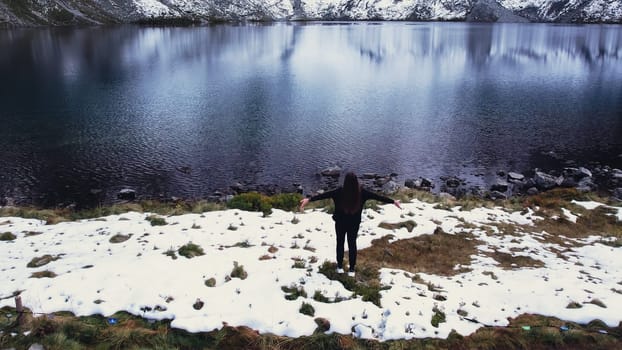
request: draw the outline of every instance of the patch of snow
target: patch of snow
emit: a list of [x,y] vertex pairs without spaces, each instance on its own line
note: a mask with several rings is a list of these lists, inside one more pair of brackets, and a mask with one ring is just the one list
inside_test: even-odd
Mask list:
[[592,210],[598,207],[603,205],[603,204],[598,202],[592,201],[579,201],[573,200],[571,203],[578,205],[588,210]]
[[[507,318],[526,313],[536,313],[584,323],[597,318],[614,327],[622,319],[616,306],[622,304],[622,296],[610,290],[622,274],[621,249],[598,244],[599,236],[584,240],[588,246],[568,250],[559,245],[540,241],[547,234],[526,232],[509,237],[500,232],[490,235],[484,229],[499,222],[529,226],[534,220],[533,213],[508,212],[499,208],[479,208],[468,211],[434,209],[435,205],[414,200],[403,204],[403,211],[391,205],[381,206],[380,212],[365,209],[357,243],[360,250],[370,246],[373,240],[391,234],[395,240],[431,234],[439,224],[449,234],[472,233],[481,243],[469,266],[472,271],[449,277],[418,273],[420,278],[439,287],[439,292],[429,292],[427,284],[416,283],[409,272],[385,268],[380,270],[381,284],[391,288],[380,292],[382,308],[355,296],[340,283],[328,279],[317,271],[324,260],[334,261],[334,224],[330,215],[318,210],[294,213],[277,210],[267,218],[258,213],[230,210],[166,217],[166,226],[152,226],[146,219],[148,213],[127,213],[98,219],[48,225],[38,219],[2,218],[11,222],[1,228],[16,235],[15,241],[0,242],[1,297],[21,289],[24,305],[36,312],[73,311],[76,315],[109,314],[122,310],[151,319],[173,319],[172,326],[193,332],[219,329],[224,322],[233,326],[244,325],[260,331],[295,337],[312,334],[316,327],[314,318],[298,312],[303,302],[312,304],[316,316],[330,320],[332,332],[382,340],[422,337],[446,337],[452,329],[465,336],[483,325],[508,325]],[[501,268],[498,262],[485,254],[494,251],[541,260],[546,268]],[[177,250],[189,241],[201,246],[206,254],[190,259],[179,256]],[[377,227],[383,221],[394,223],[412,219],[404,213],[410,213],[418,225],[409,233],[406,228],[390,230]],[[61,258],[38,268],[25,267],[30,260],[45,254]],[[288,301],[283,286],[303,289],[308,296]],[[430,324],[435,309],[446,313],[446,321],[435,328]],[[247,279],[229,278],[235,262],[248,273]],[[47,270],[57,273],[56,278],[29,278],[33,272]],[[340,297],[340,302],[324,303],[312,299],[316,291],[333,301]],[[111,243],[110,238],[118,234],[132,236],[122,243]],[[585,303],[581,309],[566,309],[571,301]],[[608,306],[604,309],[589,303],[595,297]],[[198,311],[192,306],[198,298],[205,304]],[[293,268],[295,260],[303,262],[305,268]],[[0,301],[0,307],[12,305],[11,299]],[[205,281],[215,278],[215,286],[207,287]],[[175,252],[177,260],[164,254],[168,251]],[[564,251],[565,259],[558,257],[558,251]],[[465,313],[480,324],[465,319]]]
[[567,209],[563,208],[562,207],[562,212],[566,219],[574,223],[576,223],[578,216],[573,214],[572,213],[572,212]]
[[170,9],[164,4],[157,0],[133,0],[133,2],[137,8],[138,12],[146,16],[151,16],[158,17],[168,15],[170,14]]

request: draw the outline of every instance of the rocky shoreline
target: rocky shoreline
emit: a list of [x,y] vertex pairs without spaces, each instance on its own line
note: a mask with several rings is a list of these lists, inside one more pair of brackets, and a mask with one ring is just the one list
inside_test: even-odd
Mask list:
[[[436,180],[424,177],[408,178],[403,181],[398,180],[399,176],[397,173],[384,174],[370,173],[359,174],[359,180],[366,187],[374,191],[390,195],[406,188],[435,193],[441,197],[453,199],[464,198],[471,198],[496,200],[528,195],[533,195],[556,188],[573,188],[581,192],[593,192],[622,201],[622,170],[608,166],[598,166],[591,169],[584,167],[568,167],[555,171],[546,172],[537,168],[525,173],[498,171],[496,175],[496,180],[487,187],[477,185],[473,186],[459,176],[441,176]],[[339,166],[332,166],[322,170],[316,175],[320,177],[323,187],[306,192],[301,183],[293,183],[288,186],[281,186],[274,184],[257,184],[236,182],[227,189],[217,190],[205,199],[216,202],[226,202],[235,195],[250,192],[257,192],[268,195],[273,195],[281,193],[297,193],[305,195],[313,195],[339,186],[341,179],[345,173]],[[139,197],[135,190],[125,189],[118,193],[118,200],[134,200]],[[180,201],[178,197],[158,198],[164,201]]]
[[[460,175],[447,175],[436,178],[424,177],[403,177],[396,173],[383,174],[373,173],[358,174],[361,184],[373,191],[389,195],[394,194],[403,189],[411,189],[433,193],[441,198],[454,199],[470,198],[484,200],[502,200],[529,195],[533,195],[556,188],[572,188],[582,192],[591,192],[622,202],[622,170],[606,165],[599,165],[588,168],[583,166],[569,167],[546,171],[537,168],[523,172],[498,170],[495,178],[485,186],[472,184]],[[153,200],[165,203],[203,200],[216,203],[226,203],[236,195],[249,192],[257,192],[270,196],[282,193],[297,193],[307,196],[315,195],[339,186],[345,173],[343,169],[336,165],[323,169],[314,175],[320,184],[315,188],[304,187],[302,183],[293,183],[288,185],[245,182],[234,182],[226,188],[217,189],[206,195],[202,195],[197,198],[188,198],[171,195],[143,193],[137,189],[129,187],[113,192],[100,189],[92,189],[86,195],[94,205],[86,205],[73,202],[65,203],[58,203],[53,207],[72,209],[116,204],[126,202],[145,200]],[[0,195],[0,206],[37,206],[36,203],[25,203],[21,200]]]

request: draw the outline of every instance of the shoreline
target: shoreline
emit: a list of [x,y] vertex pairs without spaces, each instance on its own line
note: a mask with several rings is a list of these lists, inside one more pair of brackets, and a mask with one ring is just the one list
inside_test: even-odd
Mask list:
[[[510,171],[500,170],[485,182],[485,186],[472,184],[464,175],[450,175],[431,178],[421,176],[415,177],[405,177],[395,173],[382,174],[376,173],[367,173],[357,174],[361,184],[372,191],[389,195],[395,194],[402,191],[415,190],[429,193],[436,196],[453,200],[469,199],[480,200],[508,200],[537,194],[554,189],[573,189],[585,193],[593,193],[603,198],[609,198],[613,201],[622,201],[622,170],[608,165],[597,165],[589,168],[584,166],[567,166],[545,171],[535,168],[522,173]],[[206,202],[216,204],[225,204],[237,195],[250,192],[255,192],[268,196],[289,193],[310,196],[338,187],[342,183],[345,172],[341,167],[334,165],[318,171],[314,176],[315,182],[321,185],[308,190],[300,182],[287,185],[244,182],[234,182],[227,187],[213,190],[210,194],[194,197],[186,197],[171,195],[143,193],[135,187],[124,187],[119,190],[96,188],[81,196],[79,200],[67,200],[52,204],[41,204],[42,201],[29,201],[22,198],[14,198],[0,194],[0,207],[18,207],[46,209],[86,210],[135,202],[192,203]]]

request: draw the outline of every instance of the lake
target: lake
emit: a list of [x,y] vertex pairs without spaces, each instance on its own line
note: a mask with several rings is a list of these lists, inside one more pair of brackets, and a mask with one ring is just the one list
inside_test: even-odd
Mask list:
[[436,179],[444,175],[458,175],[474,185],[487,185],[498,171],[527,171],[534,168],[554,168],[565,164],[622,166],[622,25],[596,25],[332,22],[328,23],[287,23],[172,27],[113,26],[76,28],[10,29],[0,31],[0,195],[18,204],[52,205],[75,203],[82,205],[112,201],[121,188],[134,188],[141,197],[163,197],[204,198],[237,182],[286,186],[300,182],[307,193],[328,185],[317,172],[334,164],[359,173],[398,173],[398,180],[421,176]]

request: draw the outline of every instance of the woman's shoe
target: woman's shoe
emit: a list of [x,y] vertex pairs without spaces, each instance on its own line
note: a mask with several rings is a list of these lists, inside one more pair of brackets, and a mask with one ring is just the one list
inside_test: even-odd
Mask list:
[[342,274],[344,273],[344,269],[342,268],[337,268],[336,271],[337,273]]
[[348,272],[348,276],[351,277],[355,277],[355,271],[351,270]]

